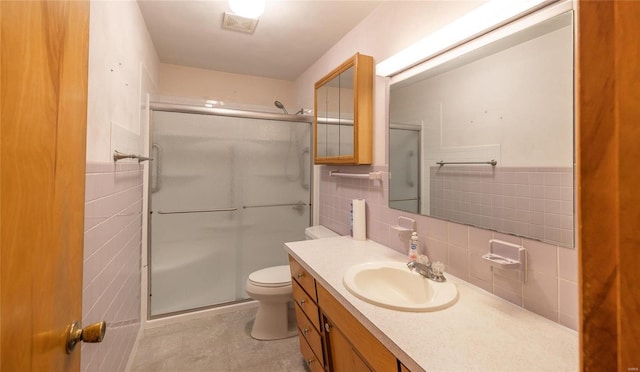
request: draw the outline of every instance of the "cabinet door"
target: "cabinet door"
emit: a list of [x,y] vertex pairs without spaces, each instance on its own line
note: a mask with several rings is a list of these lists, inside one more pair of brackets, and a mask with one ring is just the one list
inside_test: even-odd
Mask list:
[[338,329],[343,337],[352,345],[350,349],[357,350],[356,354],[366,362],[370,369],[381,372],[394,371],[398,370],[397,358],[374,336],[367,330],[365,326],[361,323],[330,294],[320,283],[316,283],[316,287],[318,292],[318,303],[321,309],[323,318],[329,319],[329,331],[325,330],[325,337],[331,337],[331,329]]
[[314,130],[315,146],[314,164],[371,164],[373,160],[372,146],[373,142],[372,132],[373,112],[373,86],[374,66],[372,57],[356,53],[353,57],[347,60],[316,83],[314,102],[315,111]]
[[364,361],[356,351],[353,346],[344,335],[328,318],[324,317],[325,331],[327,345],[329,356],[329,364],[332,372],[361,372],[371,372],[372,370]]

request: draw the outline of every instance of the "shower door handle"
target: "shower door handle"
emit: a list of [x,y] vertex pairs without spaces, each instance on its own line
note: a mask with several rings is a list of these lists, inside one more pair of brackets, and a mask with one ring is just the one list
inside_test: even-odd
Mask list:
[[155,155],[151,157],[155,158],[155,184],[151,184],[151,194],[160,191],[161,187],[161,180],[162,158],[162,149],[158,144],[154,143],[152,145],[152,153],[155,149]]
[[305,148],[302,153],[301,158],[301,168],[302,166],[301,175],[301,186],[307,191],[310,187],[309,182],[306,180],[310,179],[310,166],[311,159],[309,159],[309,163],[305,161],[305,155],[310,156],[310,150],[307,148]]
[[413,187],[414,185],[412,178],[411,158],[412,158],[414,154],[413,150],[412,150],[407,153],[406,170],[406,182],[409,187]]

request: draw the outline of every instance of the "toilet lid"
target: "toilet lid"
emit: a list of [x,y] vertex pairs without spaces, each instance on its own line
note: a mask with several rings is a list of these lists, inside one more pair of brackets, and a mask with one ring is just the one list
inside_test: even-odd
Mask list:
[[249,275],[249,280],[255,284],[261,286],[277,286],[286,285],[291,283],[291,275],[289,265],[284,265],[280,266],[270,267],[263,269],[254,272]]

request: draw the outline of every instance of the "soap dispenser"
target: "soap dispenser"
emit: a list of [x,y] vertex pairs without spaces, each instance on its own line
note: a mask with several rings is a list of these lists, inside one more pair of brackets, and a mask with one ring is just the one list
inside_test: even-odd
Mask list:
[[417,232],[413,232],[410,239],[409,252],[408,257],[410,261],[414,261],[417,260],[418,256],[418,237]]

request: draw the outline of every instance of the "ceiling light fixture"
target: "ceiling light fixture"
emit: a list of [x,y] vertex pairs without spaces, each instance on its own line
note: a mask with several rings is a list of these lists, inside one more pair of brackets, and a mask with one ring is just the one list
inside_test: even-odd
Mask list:
[[242,17],[249,18],[257,18],[261,16],[265,10],[265,6],[266,0],[229,0],[228,2],[231,9],[233,13]]

